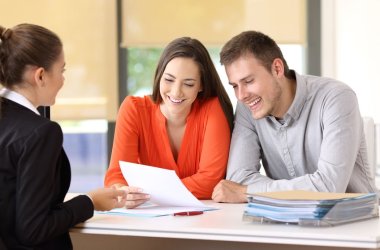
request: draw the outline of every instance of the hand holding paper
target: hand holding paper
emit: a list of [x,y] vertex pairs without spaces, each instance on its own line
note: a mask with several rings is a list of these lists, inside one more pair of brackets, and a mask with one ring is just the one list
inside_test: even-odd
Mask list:
[[201,207],[205,207],[205,205],[199,201],[196,197],[191,194],[183,184],[176,174],[174,170],[170,170],[138,164],[120,161],[120,166],[124,177],[127,181],[129,185],[142,188],[144,193],[150,194],[150,201],[156,205],[165,206],[182,206]]
[[215,210],[216,208],[205,205],[201,202],[186,188],[173,170],[162,169],[160,168],[120,161],[119,163],[124,177],[130,186],[138,187],[143,189],[143,192],[150,195],[150,202],[154,203],[154,205],[145,204],[133,209],[116,209],[106,212],[110,214],[118,214],[138,216],[157,216],[179,214],[177,213],[187,212]]
[[148,201],[149,201],[150,197],[150,195],[145,193],[144,194],[142,189],[138,187],[127,186],[123,185],[125,186],[117,187],[117,189],[119,189],[123,190],[127,193],[125,205],[126,208],[134,208],[139,206],[143,204]]

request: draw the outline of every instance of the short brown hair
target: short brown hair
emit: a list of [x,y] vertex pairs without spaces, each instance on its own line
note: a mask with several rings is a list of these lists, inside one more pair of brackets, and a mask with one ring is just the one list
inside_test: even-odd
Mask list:
[[263,66],[270,72],[273,61],[277,58],[281,59],[283,61],[285,74],[286,77],[291,78],[291,74],[288,66],[279,47],[273,39],[266,35],[260,32],[256,31],[245,31],[234,37],[227,42],[223,47],[220,53],[220,63],[223,65],[229,65],[240,57],[248,54],[252,54],[256,59],[260,61]]

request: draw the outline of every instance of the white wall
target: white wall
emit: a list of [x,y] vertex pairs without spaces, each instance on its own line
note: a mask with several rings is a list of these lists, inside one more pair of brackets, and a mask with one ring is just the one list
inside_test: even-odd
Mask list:
[[380,57],[380,17],[379,13],[380,9],[380,0],[322,0],[322,75],[332,77],[340,80],[351,86],[357,94],[362,115],[373,117],[376,123],[380,123],[380,79],[379,75],[380,71],[379,63]]
[[380,79],[379,75],[380,71],[380,16],[378,12],[380,11],[380,0],[322,0],[322,75],[333,77],[346,83],[352,87],[357,94],[362,115],[372,117],[377,125],[375,133],[377,164],[379,173],[380,167]]

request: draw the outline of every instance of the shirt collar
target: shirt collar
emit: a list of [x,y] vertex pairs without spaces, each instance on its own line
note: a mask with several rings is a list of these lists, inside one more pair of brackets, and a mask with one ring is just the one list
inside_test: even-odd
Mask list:
[[[289,121],[289,120],[291,116],[295,120],[297,120],[298,119],[305,104],[307,100],[307,89],[305,80],[302,76],[295,72],[296,78],[296,93],[293,101],[290,107],[285,116],[285,121]],[[290,117],[288,117],[286,116],[290,116]]]
[[22,95],[14,91],[10,90],[6,88],[2,88],[4,89],[0,89],[0,96],[7,99],[17,103],[29,109],[39,115],[41,114],[38,111],[29,100]]

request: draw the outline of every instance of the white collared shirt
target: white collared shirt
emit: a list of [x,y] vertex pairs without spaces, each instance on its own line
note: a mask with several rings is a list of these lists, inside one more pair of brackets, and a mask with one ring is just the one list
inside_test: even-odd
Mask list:
[[14,91],[10,90],[6,88],[2,88],[1,90],[0,88],[0,96],[7,99],[15,102],[31,110],[37,114],[40,115],[40,114],[38,111],[29,100],[22,95]]

